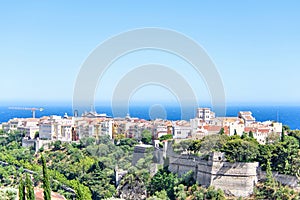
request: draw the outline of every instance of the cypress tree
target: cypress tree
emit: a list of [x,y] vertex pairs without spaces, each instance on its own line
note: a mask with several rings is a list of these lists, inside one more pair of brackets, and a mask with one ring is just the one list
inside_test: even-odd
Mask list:
[[275,185],[274,184],[274,180],[271,167],[270,162],[270,161],[268,158],[266,169],[266,183],[271,186]]
[[282,128],[281,138],[281,142],[284,142],[285,138],[285,130],[286,129]]
[[35,200],[35,197],[33,184],[31,180],[31,179],[27,173],[26,176],[25,182],[26,188],[26,196],[27,200]]
[[248,137],[248,133],[244,132],[243,133],[241,137],[241,139],[244,139]]
[[44,196],[44,200],[51,200],[51,195],[50,180],[49,175],[47,170],[46,161],[43,155],[41,157],[42,162],[43,174],[43,182]]
[[26,200],[25,193],[25,185],[23,179],[23,178],[20,179],[19,188],[19,200]]
[[250,130],[249,135],[250,138],[254,138],[253,132]]
[[224,128],[221,128],[219,132],[220,135],[224,135],[225,131],[224,133]]

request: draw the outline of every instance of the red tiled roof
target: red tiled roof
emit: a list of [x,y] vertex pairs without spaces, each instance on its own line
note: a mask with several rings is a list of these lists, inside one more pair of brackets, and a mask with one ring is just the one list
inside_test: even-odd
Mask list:
[[[41,188],[34,188],[34,189],[36,200],[44,200],[43,195],[43,191],[45,191]],[[51,199],[54,200],[66,200],[66,198],[59,194],[54,192],[51,192]]]
[[[210,131],[220,131],[222,127],[223,126],[208,126],[207,130]],[[205,127],[205,129],[206,129],[206,128]]]

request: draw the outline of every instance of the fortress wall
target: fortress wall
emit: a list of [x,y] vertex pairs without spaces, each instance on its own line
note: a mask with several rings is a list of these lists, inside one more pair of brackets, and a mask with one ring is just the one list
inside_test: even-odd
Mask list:
[[213,162],[213,165],[211,173],[212,177],[211,178],[211,185],[212,185],[223,190],[227,193],[237,196],[245,197],[251,195],[255,186],[257,182],[257,173],[258,163],[240,163],[218,162]]
[[[283,185],[286,185],[293,188],[300,190],[300,180],[295,176],[280,174],[277,172],[273,171],[272,174],[273,174],[273,178],[277,181]],[[266,172],[264,171],[259,170],[259,174],[258,175],[260,180],[262,180],[266,179]]]
[[221,175],[240,176],[256,176],[257,173],[258,163],[239,163],[221,162],[215,162],[217,161],[213,162],[213,165],[211,173],[214,175]]
[[212,176],[212,181],[211,185],[215,186],[215,188],[219,188],[223,190],[226,194],[242,197],[246,197],[252,194],[253,192],[254,187],[256,183],[255,182],[256,178],[254,177],[246,177],[228,176]]
[[169,157],[170,160],[169,169],[171,172],[176,173],[180,176],[192,170],[196,175],[196,179],[199,184],[207,187],[211,185],[221,189],[227,193],[231,195],[245,197],[251,195],[254,187],[257,182],[257,177],[256,175],[257,171],[258,163],[232,163],[221,161],[206,161],[192,156],[182,155],[184,156]]

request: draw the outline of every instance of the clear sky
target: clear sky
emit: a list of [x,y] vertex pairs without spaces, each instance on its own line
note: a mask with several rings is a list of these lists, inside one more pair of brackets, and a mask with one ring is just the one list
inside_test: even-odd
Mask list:
[[[184,34],[193,39],[203,47],[214,62],[222,77],[228,102],[234,102],[300,104],[300,94],[298,87],[300,68],[300,1],[180,1],[52,1],[15,1],[11,0],[0,3],[0,98],[0,102],[20,101],[18,102],[57,101],[72,102],[73,89],[76,78],[82,64],[89,54],[103,41],[118,33],[137,28],[150,27],[158,27],[172,29]],[[188,76],[189,70],[182,70],[185,63],[178,58],[168,54],[151,51],[133,53],[119,60],[110,69],[99,83],[96,100],[109,100],[113,87],[121,77],[119,67],[124,65],[127,71],[134,65],[153,62],[166,63],[175,67],[183,77]],[[151,98],[165,100],[169,98],[174,98],[163,89],[156,86],[143,87],[131,97],[138,100]],[[195,92],[204,102],[210,98],[205,85],[194,85],[190,80]]]

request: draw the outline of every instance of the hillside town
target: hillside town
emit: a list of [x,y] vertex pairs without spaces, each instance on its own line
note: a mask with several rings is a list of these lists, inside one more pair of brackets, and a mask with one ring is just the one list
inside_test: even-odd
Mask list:
[[173,136],[173,139],[181,140],[188,139],[200,139],[208,135],[220,133],[231,136],[236,135],[242,136],[244,132],[248,133],[252,132],[254,138],[261,144],[266,144],[268,136],[272,134],[281,135],[282,131],[282,123],[272,121],[258,122],[252,115],[251,111],[240,111],[236,117],[216,117],[214,112],[209,108],[198,108],[195,117],[189,121],[183,120],[174,121],[158,119],[149,121],[144,119],[134,118],[128,115],[124,118],[113,118],[109,117],[105,114],[99,114],[95,112],[89,112],[85,113],[80,117],[71,117],[66,114],[63,116],[46,116],[39,118],[15,118],[1,124],[0,128],[7,132],[18,131],[23,132],[25,136],[22,141],[22,146],[35,146],[37,150],[45,144],[58,140],[64,142],[77,141],[86,137],[93,137],[96,139],[104,135],[108,135],[111,139],[122,138],[134,138],[141,141],[142,133],[145,130],[151,131],[154,140],[168,134]]

